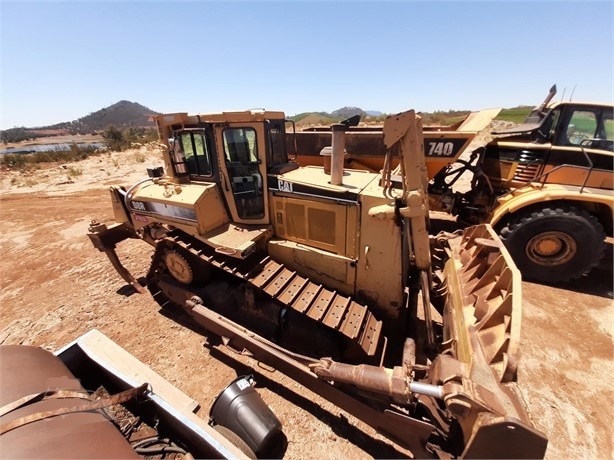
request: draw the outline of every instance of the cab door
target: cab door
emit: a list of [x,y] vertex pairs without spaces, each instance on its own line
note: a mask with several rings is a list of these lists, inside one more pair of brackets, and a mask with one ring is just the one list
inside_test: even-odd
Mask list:
[[266,176],[265,142],[261,124],[222,125],[216,129],[216,138],[220,150],[219,160],[222,177],[221,184],[231,214],[235,223],[258,224],[269,224],[268,202],[264,180]]
[[612,151],[614,144],[614,133],[613,112],[611,108],[588,104],[586,105],[568,105],[561,115],[559,125],[554,134],[554,140],[545,170],[548,174],[547,182],[578,186],[584,186],[611,189],[613,185],[612,172],[614,165],[614,156]]

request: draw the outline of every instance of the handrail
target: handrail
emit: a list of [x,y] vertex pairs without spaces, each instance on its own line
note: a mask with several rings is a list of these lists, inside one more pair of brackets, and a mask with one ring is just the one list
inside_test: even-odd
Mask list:
[[585,187],[589,177],[593,170],[594,166],[592,161],[588,155],[584,147],[581,145],[580,147],[582,152],[586,159],[589,165],[589,173],[587,174],[583,184],[580,190],[580,193],[582,193],[584,188]]

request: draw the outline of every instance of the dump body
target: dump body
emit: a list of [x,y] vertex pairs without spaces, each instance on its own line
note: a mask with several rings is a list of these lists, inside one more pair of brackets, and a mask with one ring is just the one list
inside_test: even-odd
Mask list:
[[[470,113],[461,121],[451,126],[423,126],[423,138],[426,168],[428,177],[431,178],[450,164],[458,160],[466,150],[479,132],[486,128],[493,119],[497,116],[501,109],[489,109]],[[387,151],[382,134],[383,126],[349,127],[346,133],[344,166],[353,169],[364,169],[379,172],[383,166],[383,158]],[[321,166],[328,161],[329,153],[323,150],[331,145],[332,133],[328,128],[318,127],[311,127],[298,132],[289,133],[286,137],[287,150],[296,156],[296,161],[303,166],[310,165]],[[394,167],[398,164],[395,160]]]
[[[428,235],[428,180],[420,118],[412,110],[389,117],[380,135],[389,155],[382,173],[344,167],[343,157],[350,123],[333,125],[330,172],[319,166],[302,166],[291,160],[285,147],[285,121],[282,112],[239,112],[208,115],[171,114],[156,116],[161,143],[165,144],[165,174],[156,174],[127,188],[110,188],[117,222],[114,226],[93,224],[89,235],[96,247],[109,255],[117,268],[113,247],[127,237],[140,238],[155,248],[147,279],[148,289],[162,307],[180,306],[205,328],[222,336],[239,349],[244,348],[421,455],[445,452],[452,455],[499,455],[501,442],[512,457],[542,457],[548,441],[534,429],[520,402],[505,385],[515,379],[521,314],[520,276],[503,245],[489,226],[476,227],[461,237]],[[394,188],[393,166],[398,163],[402,187]],[[120,273],[130,284],[135,279],[119,269]],[[486,433],[493,433],[498,441],[491,444]]]

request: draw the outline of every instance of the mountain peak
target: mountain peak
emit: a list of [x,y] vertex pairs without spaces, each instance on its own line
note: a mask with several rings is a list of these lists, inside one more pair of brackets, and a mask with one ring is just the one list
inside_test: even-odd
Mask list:
[[158,113],[138,103],[125,100],[121,100],[116,103],[73,121],[58,124],[51,127],[58,129],[66,129],[80,133],[87,133],[103,130],[112,125],[118,127],[150,127],[154,125],[149,119],[149,117]]

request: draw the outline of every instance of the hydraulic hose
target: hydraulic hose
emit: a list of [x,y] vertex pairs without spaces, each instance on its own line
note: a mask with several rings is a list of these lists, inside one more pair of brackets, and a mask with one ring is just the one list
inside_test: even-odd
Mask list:
[[125,193],[124,198],[124,202],[126,209],[129,209],[128,202],[132,192],[135,188],[148,181],[152,181],[154,179],[150,177],[148,177],[137,182],[130,187]]

